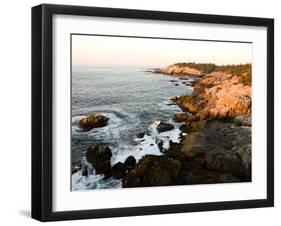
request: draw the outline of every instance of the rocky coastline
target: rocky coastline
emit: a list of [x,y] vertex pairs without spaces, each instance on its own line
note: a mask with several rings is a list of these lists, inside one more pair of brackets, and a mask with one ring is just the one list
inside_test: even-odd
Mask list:
[[[200,64],[193,67],[194,63],[172,65],[163,69],[157,68],[148,71],[153,73],[171,75],[184,81],[186,76],[194,78],[192,82],[188,82],[187,86],[193,87],[192,95],[187,95],[171,97],[171,101],[182,109],[182,113],[174,114],[173,122],[181,123],[180,143],[169,142],[169,149],[163,149],[161,142],[157,144],[163,155],[146,155],[138,161],[133,156],[129,156],[125,161],[110,165],[112,154],[110,148],[100,144],[94,144],[86,151],[86,158],[88,162],[99,174],[103,174],[105,179],[112,177],[122,181],[122,187],[138,187],[220,183],[251,182],[251,100],[252,92],[249,80],[249,66],[242,65],[225,67],[208,64]],[[97,127],[106,126],[107,118],[97,115],[81,119],[80,126],[86,131]],[[156,128],[159,133],[172,130],[174,125],[161,121]],[[140,134],[139,139],[145,134]],[[238,73],[235,68],[240,69]]]

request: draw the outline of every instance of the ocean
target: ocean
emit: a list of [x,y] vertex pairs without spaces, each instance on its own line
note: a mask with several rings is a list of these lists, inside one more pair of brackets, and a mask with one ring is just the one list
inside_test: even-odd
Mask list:
[[[170,82],[176,77],[148,72],[146,67],[118,66],[77,66],[72,68],[72,140],[71,147],[72,183],[72,191],[112,188],[121,188],[122,184],[120,180],[110,179],[104,180],[102,175],[96,175],[94,169],[89,165],[85,159],[85,153],[90,145],[96,143],[106,145],[110,147],[113,155],[111,161],[112,166],[119,161],[124,162],[127,157],[132,155],[138,160],[147,154],[162,155],[156,143],[156,139],[163,141],[163,147],[167,149],[169,146],[169,141],[178,142],[180,133],[179,124],[172,121],[173,115],[181,110],[178,106],[168,99],[172,96],[178,96],[192,93],[192,88],[185,85],[185,80],[179,80],[176,82]],[[109,118],[108,125],[101,128],[95,128],[88,132],[84,132],[79,126],[79,120],[84,117],[92,114],[102,114]],[[159,134],[156,129],[158,121],[172,123],[176,129]],[[141,140],[135,136],[143,131],[146,135]],[[86,167],[88,171],[88,177],[82,176],[82,170]],[[188,81],[193,79],[187,78]]]

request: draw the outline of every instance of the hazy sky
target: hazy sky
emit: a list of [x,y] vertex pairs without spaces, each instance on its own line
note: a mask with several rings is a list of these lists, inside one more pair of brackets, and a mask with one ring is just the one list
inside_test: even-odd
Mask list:
[[252,44],[244,43],[234,43],[220,42],[200,41],[178,40],[157,39],[139,38],[109,37],[103,36],[76,35],[72,35],[72,61],[73,65],[128,65],[141,66],[164,67],[177,62],[214,63],[218,65],[227,64],[252,63]]

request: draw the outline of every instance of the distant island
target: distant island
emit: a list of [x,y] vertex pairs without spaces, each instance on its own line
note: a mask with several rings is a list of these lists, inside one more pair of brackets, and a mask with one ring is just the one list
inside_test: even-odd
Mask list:
[[[99,144],[93,144],[86,153],[86,160],[95,168],[98,173],[104,174],[106,178],[112,177],[116,179],[122,180],[122,187],[133,187],[202,184],[217,183],[251,182],[251,138],[252,88],[252,64],[228,65],[220,66],[210,63],[177,63],[164,68],[153,68],[146,71],[153,73],[157,76],[169,76],[175,78],[169,81],[176,85],[180,83],[193,89],[192,94],[170,97],[170,101],[181,108],[183,112],[174,114],[173,122],[181,123],[180,130],[180,143],[175,143],[170,140],[168,149],[163,149],[163,143],[157,142],[162,155],[146,155],[137,162],[134,156],[130,156],[123,162],[119,162],[111,167],[110,161],[112,154],[110,148]],[[102,116],[95,115],[82,118],[79,125],[86,131],[96,127],[106,126],[108,119]],[[174,129],[173,125],[166,122],[159,122],[156,128],[159,133]],[[146,135],[141,133],[137,136],[141,139]]]

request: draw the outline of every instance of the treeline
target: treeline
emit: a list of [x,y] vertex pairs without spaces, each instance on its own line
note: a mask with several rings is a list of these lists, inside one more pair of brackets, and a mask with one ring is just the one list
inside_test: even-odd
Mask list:
[[174,65],[181,67],[187,67],[196,69],[201,71],[202,73],[207,74],[219,71],[224,72],[228,74],[232,74],[234,76],[238,76],[241,83],[252,86],[251,85],[252,79],[252,66],[250,63],[246,64],[230,65],[224,65],[220,66],[210,63],[200,63],[191,62],[187,63],[177,63]]
[[181,67],[187,67],[196,69],[200,71],[205,74],[208,74],[212,72],[216,69],[217,66],[215,64],[209,63],[200,63],[190,62],[188,63],[177,63],[174,65]]

